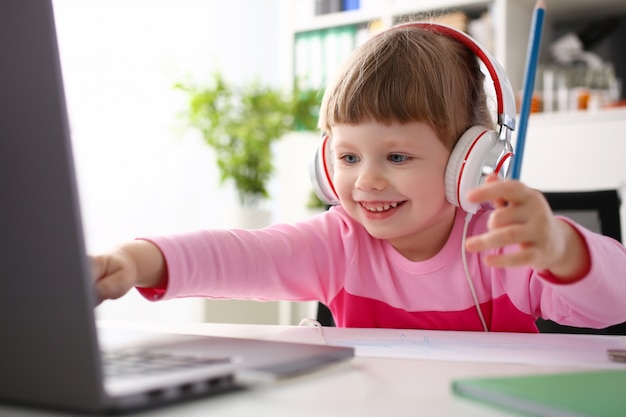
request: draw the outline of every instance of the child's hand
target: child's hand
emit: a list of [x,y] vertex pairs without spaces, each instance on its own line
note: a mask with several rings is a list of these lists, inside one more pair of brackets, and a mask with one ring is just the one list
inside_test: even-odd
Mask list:
[[98,304],[106,299],[115,299],[121,297],[136,285],[137,279],[137,267],[132,257],[121,250],[116,252],[91,257],[94,273],[96,294],[98,298]]
[[155,288],[153,287],[164,288],[168,285],[165,270],[165,261],[161,252],[155,245],[147,241],[137,240],[124,245],[115,251],[107,254],[91,257],[94,270],[95,286],[99,302],[108,299],[115,299],[121,297],[134,287]]
[[542,194],[518,181],[510,180],[502,181],[492,174],[484,185],[473,190],[468,193],[469,200],[475,202],[491,202],[495,208],[488,221],[488,232],[478,236],[468,237],[465,248],[472,252],[501,248],[510,245],[518,245],[519,250],[504,254],[485,256],[485,261],[488,265],[496,267],[513,267],[527,265],[536,270],[549,270],[555,277],[565,280],[573,279],[583,276],[588,270],[590,263],[588,250],[581,236],[569,225],[554,216],[548,203]]

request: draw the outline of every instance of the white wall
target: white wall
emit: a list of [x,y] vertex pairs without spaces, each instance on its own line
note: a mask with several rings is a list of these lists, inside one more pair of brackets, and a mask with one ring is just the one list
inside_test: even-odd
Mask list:
[[[185,106],[185,96],[171,87],[180,80],[208,80],[214,68],[222,70],[231,81],[258,78],[278,86],[288,74],[284,74],[281,55],[283,11],[278,0],[54,0],[56,20],[88,250],[92,253],[108,250],[117,244],[139,236],[220,227],[225,212],[237,202],[232,187],[220,187],[212,153],[196,132],[187,130],[178,116]],[[118,301],[105,303],[96,311],[101,318],[172,320],[201,320],[204,306],[198,299],[161,303],[148,303],[133,293]]]
[[[532,116],[529,121],[521,168],[521,180],[533,187],[545,191],[583,191],[615,188],[619,190],[623,201],[626,194],[626,165],[623,160],[626,153],[626,109],[619,108],[597,112],[546,113]],[[626,203],[623,202],[621,209],[622,236],[626,237]]]

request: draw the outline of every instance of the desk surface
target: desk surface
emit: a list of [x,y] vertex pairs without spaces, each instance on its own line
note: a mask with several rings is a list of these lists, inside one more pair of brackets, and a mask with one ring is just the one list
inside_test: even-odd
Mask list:
[[[394,357],[369,357],[359,356],[350,361],[329,366],[325,369],[277,383],[259,386],[253,389],[195,401],[139,414],[143,416],[168,416],[189,417],[213,415],[228,416],[266,415],[276,416],[314,416],[357,415],[362,416],[405,415],[485,417],[518,415],[455,396],[451,391],[451,381],[456,378],[482,376],[540,373],[578,369],[562,364],[557,366],[476,361],[438,360]],[[285,340],[285,330],[291,329],[280,326],[216,324],[99,323],[105,327],[109,326],[180,333],[237,337],[268,338]],[[27,408],[0,406],[0,417],[37,417],[66,415]],[[618,343],[626,343],[621,338]]]

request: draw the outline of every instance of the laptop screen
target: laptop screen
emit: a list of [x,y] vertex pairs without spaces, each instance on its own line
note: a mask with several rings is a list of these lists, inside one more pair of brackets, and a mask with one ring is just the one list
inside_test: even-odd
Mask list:
[[[2,334],[0,349],[0,397],[13,398],[27,392],[61,402],[70,398],[84,396],[84,401],[92,401],[98,392],[99,372],[93,310],[94,303],[88,259],[85,251],[63,88],[51,1],[3,0],[0,4],[0,156],[0,233],[3,248],[0,252],[0,330]],[[76,363],[94,364],[87,373]],[[66,382],[58,384],[60,374]]]

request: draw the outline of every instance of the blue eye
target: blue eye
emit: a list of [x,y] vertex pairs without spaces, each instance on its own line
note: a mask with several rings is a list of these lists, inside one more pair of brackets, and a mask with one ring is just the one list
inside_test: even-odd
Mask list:
[[410,158],[406,155],[398,154],[390,154],[387,159],[393,163],[401,163],[406,161]]
[[353,164],[357,162],[358,162],[358,157],[355,155],[349,154],[345,154],[347,155],[343,155],[340,159],[349,164]]

